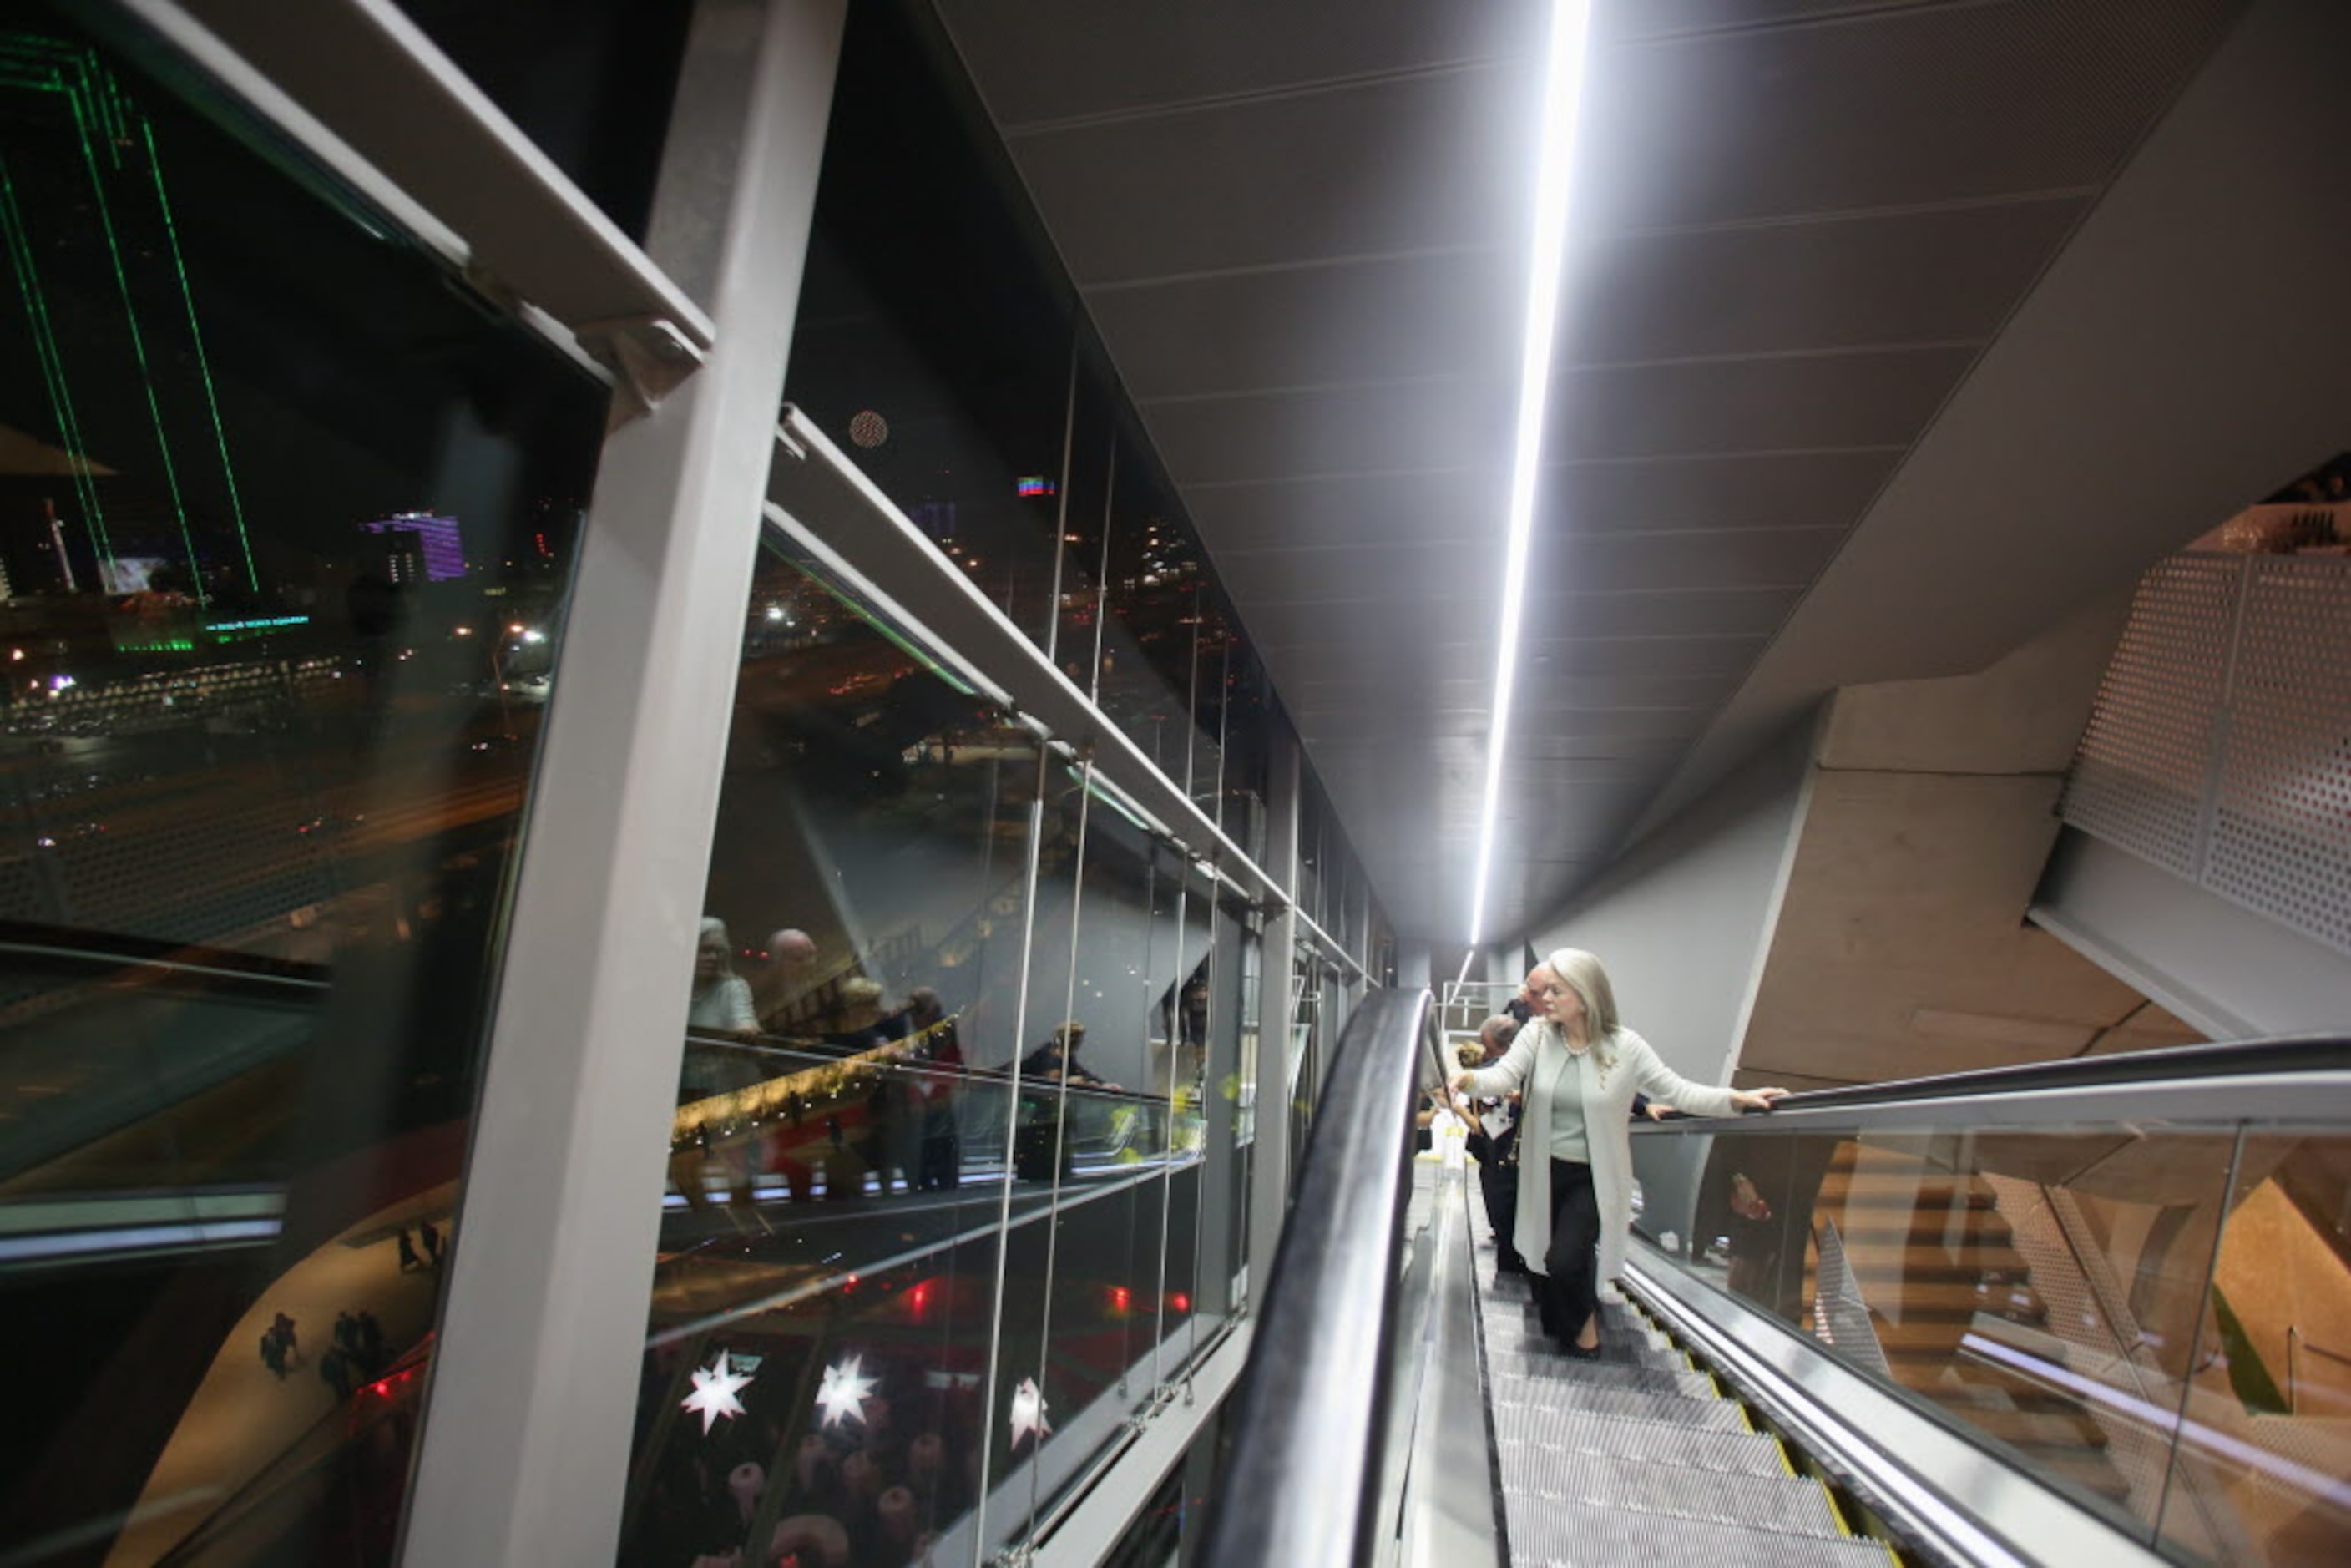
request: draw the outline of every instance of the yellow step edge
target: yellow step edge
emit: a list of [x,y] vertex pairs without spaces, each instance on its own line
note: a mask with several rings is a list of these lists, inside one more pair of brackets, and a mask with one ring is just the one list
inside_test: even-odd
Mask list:
[[1854,1538],[1856,1534],[1836,1496],[1824,1481],[1815,1477],[1815,1484],[1819,1486],[1841,1535],[1845,1538]]

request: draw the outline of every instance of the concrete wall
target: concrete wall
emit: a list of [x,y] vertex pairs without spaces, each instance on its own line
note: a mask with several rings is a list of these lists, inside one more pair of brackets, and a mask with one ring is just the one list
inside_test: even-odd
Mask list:
[[2062,779],[2127,606],[2119,597],[2086,609],[1978,674],[1944,679],[1870,684],[1840,691],[1822,728],[1809,808],[1743,1045],[1742,1073],[1801,1088],[1920,1076],[2194,1039],[2196,1033],[2118,977],[2023,920],[2060,826],[2053,811]]
[[1804,816],[1812,742],[1812,726],[1801,724],[1760,751],[1684,812],[1627,851],[1606,876],[1540,928],[1534,945],[1541,951],[1572,945],[1598,954],[1609,968],[1625,1022],[1649,1040],[1679,1073],[1712,1083],[1729,1081],[1764,943],[1773,925],[1789,854]]
[[2312,1032],[2341,1032],[2351,1020],[2351,958],[2110,845],[2070,830],[2064,833],[2032,914],[2036,923],[2215,1039]]

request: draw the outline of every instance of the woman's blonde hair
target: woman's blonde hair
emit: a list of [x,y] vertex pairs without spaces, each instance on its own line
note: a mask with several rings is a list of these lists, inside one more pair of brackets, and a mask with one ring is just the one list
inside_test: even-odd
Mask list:
[[1612,985],[1599,957],[1585,950],[1563,947],[1550,953],[1544,963],[1577,993],[1583,1007],[1590,1037],[1594,1042],[1606,1043],[1619,1027],[1619,1019]]

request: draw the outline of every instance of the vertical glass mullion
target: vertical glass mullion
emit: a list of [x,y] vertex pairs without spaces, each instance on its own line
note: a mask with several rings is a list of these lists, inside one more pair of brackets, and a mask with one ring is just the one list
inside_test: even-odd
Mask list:
[[1014,1158],[1018,1134],[1024,1051],[1020,1049],[1031,980],[1043,830],[1045,791],[1055,761],[1050,749],[1040,745],[1036,757],[1024,884],[1020,966],[1012,1013],[1014,1040],[1006,1100],[1003,1146],[1006,1166],[998,1216],[995,1273],[982,1393],[980,1458],[973,1515],[973,1568],[984,1568],[988,1557],[986,1514],[994,1449],[995,1413],[1001,1402],[998,1372],[1002,1364],[1004,1316],[1008,1292]]
[[1166,1340],[1165,1317],[1169,1291],[1168,1261],[1175,1200],[1174,1176],[1176,1166],[1176,1113],[1182,1092],[1180,1084],[1182,996],[1189,972],[1185,961],[1185,940],[1192,881],[1191,865],[1179,851],[1177,893],[1175,920],[1175,958],[1171,984],[1176,1007],[1166,1033],[1168,1100],[1165,1144],[1167,1153],[1161,1168],[1161,1219],[1157,1268],[1154,1294],[1154,1387],[1165,1384],[1159,1359]]
[[1208,1133],[1207,1085],[1214,1081],[1219,1027],[1217,953],[1219,925],[1224,916],[1221,900],[1215,897],[1213,882],[1210,885],[1209,937],[1206,957],[1208,1007],[1202,1044],[1202,1092],[1196,1112],[1202,1129],[1201,1158],[1196,1185],[1193,1227],[1192,1310],[1187,1313],[1186,1376],[1198,1355],[1198,1328],[1204,1278],[1202,1261],[1209,1222],[1209,1164],[1219,1153]]

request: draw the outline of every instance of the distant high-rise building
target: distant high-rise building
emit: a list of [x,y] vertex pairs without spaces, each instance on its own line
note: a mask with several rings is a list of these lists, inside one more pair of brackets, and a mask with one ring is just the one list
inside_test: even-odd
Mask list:
[[951,501],[921,501],[914,504],[910,509],[910,519],[929,538],[935,540],[944,540],[955,538],[956,533],[957,512],[956,504]]
[[[460,523],[456,518],[416,511],[360,525],[361,531],[383,536],[401,532],[413,536],[423,581],[442,581],[464,577],[467,570]],[[394,577],[395,581],[408,581],[419,579]]]
[[371,555],[365,563],[379,571],[383,580],[398,587],[414,587],[431,580],[424,538],[417,530],[383,524],[365,525],[365,531],[373,536]]

